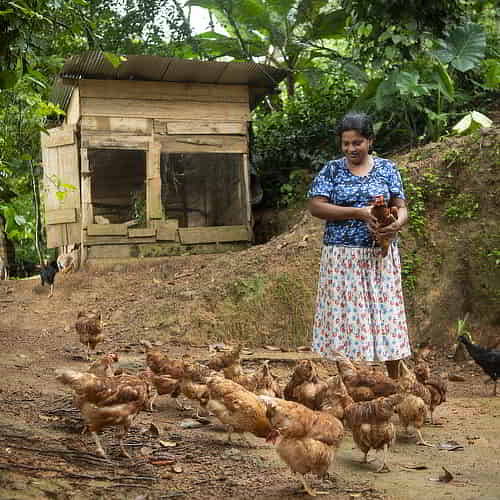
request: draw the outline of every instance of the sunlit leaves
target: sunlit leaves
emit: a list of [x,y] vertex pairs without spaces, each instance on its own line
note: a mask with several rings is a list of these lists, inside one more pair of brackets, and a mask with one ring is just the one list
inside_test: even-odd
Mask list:
[[453,132],[460,135],[464,135],[469,134],[476,130],[480,128],[487,128],[491,127],[493,122],[488,117],[481,113],[476,111],[473,111],[462,118],[452,129]]

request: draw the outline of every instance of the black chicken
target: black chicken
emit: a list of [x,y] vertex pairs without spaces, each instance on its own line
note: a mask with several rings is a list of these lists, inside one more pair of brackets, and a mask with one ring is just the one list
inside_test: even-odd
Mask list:
[[55,276],[59,269],[56,261],[55,260],[42,267],[40,274],[41,280],[41,285],[43,286],[46,284],[50,285],[50,291],[48,297],[52,297],[53,293],[54,283]]
[[470,337],[466,335],[462,335],[458,337],[459,341],[464,344],[471,357],[494,382],[494,390],[493,395],[496,396],[497,380],[500,376],[500,351],[485,348],[477,344],[473,343]]

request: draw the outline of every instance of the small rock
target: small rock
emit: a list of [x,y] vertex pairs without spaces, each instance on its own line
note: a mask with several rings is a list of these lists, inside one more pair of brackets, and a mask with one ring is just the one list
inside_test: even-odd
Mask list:
[[449,374],[448,376],[448,380],[453,381],[459,382],[463,382],[467,379],[463,376],[458,374]]

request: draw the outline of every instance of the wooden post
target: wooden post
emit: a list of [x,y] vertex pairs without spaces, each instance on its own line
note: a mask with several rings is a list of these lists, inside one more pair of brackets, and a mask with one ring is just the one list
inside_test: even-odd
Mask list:
[[252,225],[251,196],[250,195],[250,186],[249,167],[248,154],[243,154],[243,198],[245,214],[245,225],[247,226],[250,236],[253,232]]
[[93,211],[91,195],[91,175],[88,157],[88,152],[87,148],[81,148],[80,152],[81,162],[81,202],[82,206],[81,235],[80,260],[80,267],[84,264],[87,259],[88,251],[86,244],[88,226],[93,223]]
[[148,225],[149,226],[152,219],[164,219],[161,198],[161,169],[160,165],[161,151],[161,143],[152,141],[147,152],[146,169],[146,213]]

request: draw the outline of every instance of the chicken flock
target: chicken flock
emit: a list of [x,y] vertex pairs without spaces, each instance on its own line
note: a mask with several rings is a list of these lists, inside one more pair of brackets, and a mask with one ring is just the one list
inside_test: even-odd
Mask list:
[[[317,365],[311,360],[298,361],[287,383],[282,385],[265,361],[251,373],[242,367],[240,345],[214,355],[206,362],[197,361],[187,354],[178,359],[172,359],[166,352],[156,349],[148,341],[141,341],[145,355],[143,371],[128,373],[114,367],[119,357],[114,353],[107,353],[82,372],[67,368],[56,370],[56,380],[72,389],[74,406],[80,410],[86,431],[91,432],[99,456],[108,458],[98,434],[104,427],[113,426],[119,429],[119,445],[122,456],[129,457],[122,441],[141,410],[153,411],[156,397],[167,395],[182,409],[181,399],[185,397],[196,404],[196,418],[200,413],[214,417],[226,427],[229,441],[236,435],[250,434],[275,444],[277,454],[300,479],[307,493],[313,496],[320,494],[308,485],[304,476],[310,472],[321,478],[326,476],[347,431],[351,431],[354,442],[363,454],[363,463],[367,463],[370,450],[381,450],[384,456],[376,472],[388,471],[388,450],[395,441],[398,423],[406,433],[411,426],[416,431],[416,444],[429,445],[422,436],[422,428],[428,415],[432,419],[435,408],[446,401],[446,382],[432,373],[425,359],[418,359],[412,371],[405,362],[400,362],[400,376],[398,380],[390,379],[381,368],[352,361],[339,354],[335,361],[336,368],[328,379],[320,377]],[[79,312],[75,327],[89,358],[89,349],[94,349],[104,338],[100,313],[84,314]]]

